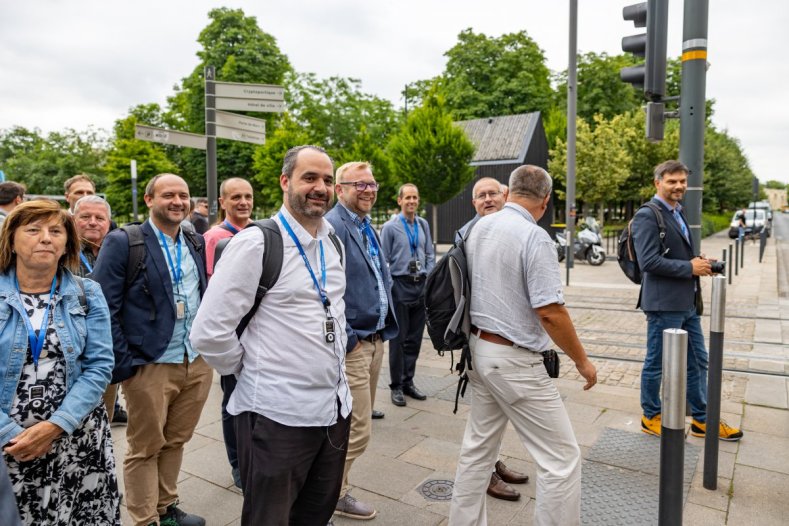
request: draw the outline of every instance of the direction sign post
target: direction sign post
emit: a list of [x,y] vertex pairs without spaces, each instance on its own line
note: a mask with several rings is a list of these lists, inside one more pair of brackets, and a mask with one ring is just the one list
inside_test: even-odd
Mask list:
[[216,154],[215,93],[215,70],[214,66],[207,66],[204,71],[205,79],[205,95],[206,141],[207,145],[206,154],[207,176],[206,187],[209,206],[209,224],[213,224],[216,220],[217,214],[217,175]]
[[131,168],[132,193],[133,215],[133,221],[137,222],[138,218],[138,198],[137,175],[137,165],[136,160],[132,159],[130,168]]
[[135,128],[135,138],[142,140],[159,143],[206,150],[206,145],[205,136],[191,133],[172,130],[137,124]]

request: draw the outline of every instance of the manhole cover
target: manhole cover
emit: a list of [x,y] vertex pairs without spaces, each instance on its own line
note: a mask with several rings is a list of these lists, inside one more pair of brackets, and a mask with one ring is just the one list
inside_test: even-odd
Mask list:
[[453,481],[447,480],[430,480],[423,484],[420,489],[421,494],[427,499],[439,501],[444,501],[451,500],[453,485]]

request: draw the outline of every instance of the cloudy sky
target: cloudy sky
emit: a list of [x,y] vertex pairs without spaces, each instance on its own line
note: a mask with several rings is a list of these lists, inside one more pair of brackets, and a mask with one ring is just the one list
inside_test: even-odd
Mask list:
[[[107,129],[133,105],[149,102],[163,103],[175,84],[196,66],[197,35],[208,24],[207,12],[214,7],[242,8],[246,14],[256,16],[261,28],[274,36],[296,70],[325,76],[336,75],[360,78],[365,91],[390,99],[399,107],[401,87],[413,80],[429,78],[441,72],[446,62],[443,53],[456,43],[458,32],[468,27],[492,36],[525,29],[542,47],[553,72],[567,68],[569,0],[272,0],[215,2],[207,0],[0,0],[0,129],[18,125],[48,131],[92,126]],[[760,0],[753,2],[710,0],[707,96],[716,99],[714,123],[740,140],[756,174],[762,181],[773,179],[789,182],[785,156],[789,142],[789,105],[781,95],[789,94],[789,62],[785,54],[789,38],[789,3],[784,0]],[[619,54],[621,36],[639,32],[621,18],[622,7],[636,0],[579,0],[578,50]],[[670,3],[668,50],[670,57],[681,54],[683,2],[675,0]]]

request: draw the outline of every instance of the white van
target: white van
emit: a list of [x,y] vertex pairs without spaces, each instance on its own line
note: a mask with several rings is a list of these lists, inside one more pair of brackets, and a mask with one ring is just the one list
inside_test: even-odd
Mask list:
[[735,212],[730,225],[729,236],[732,240],[738,238],[739,234],[740,218],[745,214],[746,235],[758,234],[764,229],[768,238],[771,234],[770,224],[767,218],[766,210],[759,208],[748,208],[743,212],[742,210]]

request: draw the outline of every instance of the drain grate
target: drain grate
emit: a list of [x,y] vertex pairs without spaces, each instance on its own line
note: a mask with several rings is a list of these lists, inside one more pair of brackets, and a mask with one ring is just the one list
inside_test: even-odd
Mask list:
[[420,492],[426,499],[438,501],[446,501],[451,500],[453,485],[453,481],[447,480],[429,480],[420,487]]

